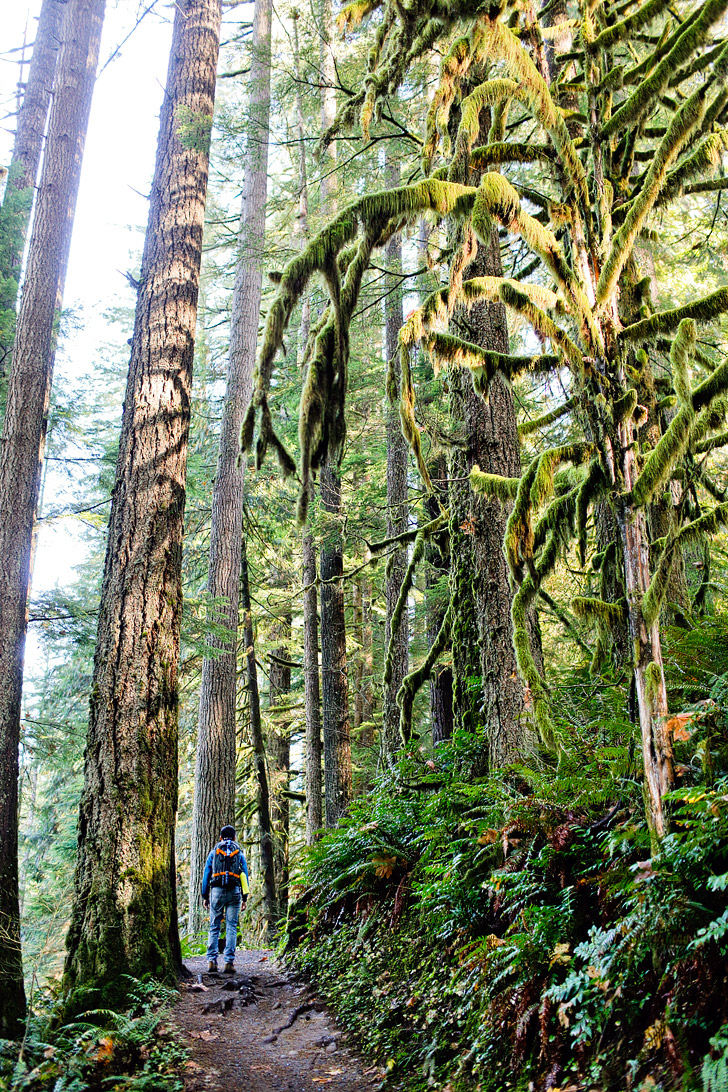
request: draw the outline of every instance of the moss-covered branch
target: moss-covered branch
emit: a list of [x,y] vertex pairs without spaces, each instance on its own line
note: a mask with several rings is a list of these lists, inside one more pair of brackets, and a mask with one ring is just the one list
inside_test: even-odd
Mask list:
[[474,466],[470,473],[470,482],[473,489],[476,493],[491,498],[495,497],[502,503],[506,504],[516,498],[521,479],[506,477],[481,471],[478,466]]
[[633,486],[633,500],[636,505],[645,506],[653,500],[657,492],[669,479],[677,462],[687,449],[695,416],[692,394],[689,384],[688,367],[694,348],[696,336],[695,323],[690,319],[683,319],[671,350],[671,360],[673,368],[673,381],[680,405],[680,409],[648,458]]
[[649,340],[659,335],[674,332],[685,318],[691,318],[700,323],[709,323],[728,311],[728,288],[722,288],[710,295],[677,308],[660,312],[624,328],[619,334],[620,340],[636,342]]
[[439,631],[423,663],[416,669],[404,677],[396,698],[397,702],[400,708],[400,731],[403,743],[407,744],[411,736],[412,728],[412,712],[415,698],[421,687],[429,677],[439,657],[445,649],[449,640],[452,617],[452,604],[450,604],[446,612]]
[[663,548],[648,588],[643,599],[642,612],[647,626],[651,625],[659,615],[669,584],[673,556],[676,550],[681,549],[707,535],[714,534],[728,523],[728,504],[721,504],[716,508],[685,525],[676,533],[663,540]]
[[[728,0],[708,0],[697,10],[693,19],[686,20],[668,52],[642,81],[633,93],[614,113],[602,128],[602,137],[608,138],[633,126],[646,115],[666,89],[670,79],[678,69],[688,62],[693,54],[708,41],[711,28],[728,8]],[[635,78],[636,70],[625,75],[625,83]]]
[[699,125],[705,112],[705,88],[701,87],[691,95],[670,122],[666,134],[657,149],[639,193],[635,199],[624,222],[614,236],[610,252],[602,270],[597,287],[597,303],[602,304],[611,299],[622,271],[648,215],[656,203],[670,167],[675,160],[686,141]]
[[576,398],[570,398],[565,402],[548,412],[536,418],[523,422],[518,425],[518,434],[522,438],[539,430],[547,427],[567,414],[576,406],[577,402]]

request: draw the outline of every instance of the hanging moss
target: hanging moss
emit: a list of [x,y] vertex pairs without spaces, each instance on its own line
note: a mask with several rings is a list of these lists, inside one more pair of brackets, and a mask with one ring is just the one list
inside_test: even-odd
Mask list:
[[583,597],[574,597],[571,602],[572,611],[579,617],[591,621],[599,621],[610,627],[623,623],[626,617],[626,603],[623,599],[616,603],[597,598]]
[[499,290],[500,296],[504,303],[527,319],[540,337],[549,339],[561,350],[568,361],[575,365],[577,374],[583,374],[584,366],[584,358],[579,348],[572,340],[547,314],[534,304],[522,285],[517,286],[508,281],[502,281]]
[[[478,57],[502,61],[516,83],[517,91],[511,97],[523,102],[550,135],[566,178],[585,211],[589,205],[587,186],[585,173],[561,112],[554,102],[548,87],[533,61],[512,31],[497,19],[484,19],[482,37],[478,45]],[[464,136],[471,150],[479,128],[471,113],[480,111],[475,98],[471,107],[467,107],[467,98],[462,105],[461,130],[465,122]],[[479,88],[473,94],[477,96]]]
[[657,149],[639,193],[635,199],[623,224],[614,236],[610,252],[602,270],[597,287],[597,303],[602,304],[611,299],[622,271],[646,219],[656,202],[670,166],[674,162],[685,142],[701,122],[705,109],[705,89],[701,87],[683,105],[672,120],[662,141]]
[[436,374],[442,366],[467,368],[471,372],[476,392],[487,398],[489,385],[494,375],[498,372],[511,379],[526,372],[550,372],[558,361],[554,355],[527,356],[504,354],[482,348],[478,345],[462,340],[449,334],[437,332],[423,335],[422,344],[431,355]]
[[587,543],[587,523],[589,507],[596,501],[598,492],[605,482],[599,460],[595,458],[590,461],[582,482],[579,486],[576,501],[576,530],[578,543],[580,563],[583,567],[586,563]]
[[521,478],[510,478],[481,471],[478,466],[474,466],[470,473],[470,482],[473,489],[476,493],[489,497],[495,497],[502,503],[506,504],[516,498]]
[[407,745],[411,737],[412,729],[412,712],[415,698],[424,683],[429,677],[439,657],[445,649],[449,638],[452,619],[452,604],[449,604],[439,631],[426,657],[421,666],[405,676],[396,697],[397,703],[400,708],[400,732],[403,744]]
[[532,556],[533,544],[531,490],[538,468],[538,460],[533,460],[526,469],[518,482],[515,502],[507,522],[504,540],[504,547],[510,570],[518,581],[522,578],[522,569],[524,558]]
[[395,650],[396,638],[407,603],[408,597],[413,585],[416,569],[423,557],[428,538],[421,528],[414,540],[412,552],[392,615],[390,625],[390,639],[386,650],[384,676],[385,685],[391,683]]
[[694,413],[692,405],[684,405],[680,410],[647,459],[642,470],[634,484],[632,493],[634,502],[637,506],[644,506],[652,502],[659,491],[668,481],[676,463],[686,450],[688,445]]

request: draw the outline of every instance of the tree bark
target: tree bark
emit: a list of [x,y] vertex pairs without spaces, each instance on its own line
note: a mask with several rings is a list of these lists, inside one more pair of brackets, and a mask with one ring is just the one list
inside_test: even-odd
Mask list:
[[66,11],[44,162],[16,332],[0,463],[0,585],[3,590],[0,618],[0,820],[0,934],[3,938],[0,959],[0,1036],[13,1037],[25,1012],[18,909],[17,836],[18,755],[27,604],[33,526],[36,512],[51,388],[56,322],[61,303],[104,12],[104,0],[71,0]]
[[[319,661],[318,596],[316,548],[309,518],[302,535],[303,621],[303,652],[305,725],[306,844],[312,846],[323,824],[321,719]],[[297,134],[299,179],[299,209],[296,230],[304,246],[308,237],[308,189],[305,140],[306,130],[301,89],[300,53],[298,31],[298,12],[292,14],[294,35],[294,66],[296,77]],[[302,304],[301,324],[299,330],[299,360],[302,362],[310,330],[310,301],[307,293]],[[313,501],[312,491],[308,500]]]
[[344,600],[343,583],[343,548],[340,523],[341,511],[341,480],[336,471],[327,463],[321,471],[321,504],[325,523],[322,538],[320,569],[321,585],[321,658],[326,826],[335,827],[346,810],[352,796],[352,776]]
[[[674,787],[674,769],[672,740],[666,724],[668,711],[658,616],[650,626],[645,621],[642,610],[642,602],[650,583],[649,558],[649,539],[645,512],[624,503],[616,513],[622,543],[624,583],[634,658],[634,677],[641,733],[644,770],[644,793],[647,823],[651,833],[654,852],[668,830],[669,816],[663,797]],[[637,475],[631,423],[622,422],[618,429],[625,489],[629,495]]]
[[175,9],[174,28],[140,280],[102,587],[79,829],[79,849],[65,979],[67,988],[92,984],[112,994],[121,976],[149,974],[172,981],[182,964],[177,921],[174,839],[177,802],[178,684],[179,637],[182,606],[182,541],[195,327],[221,12],[220,0],[179,0]]
[[[386,429],[387,453],[387,538],[406,532],[409,517],[407,472],[408,446],[403,434],[397,407],[401,388],[401,369],[399,357],[399,332],[403,323],[403,296],[399,274],[402,270],[402,249],[401,238],[398,232],[390,239],[386,249],[388,275],[385,284],[385,352],[391,380],[396,387],[396,402],[388,398]],[[407,569],[407,548],[399,548],[388,559],[385,589],[385,644],[391,664],[391,678],[385,680],[383,699],[382,752],[386,762],[391,762],[403,744],[399,725],[400,713],[396,697],[408,669],[409,627],[406,608],[396,631],[392,634],[392,618]],[[387,184],[392,190],[400,185],[399,164],[391,158],[391,151],[387,157]]]
[[320,699],[317,574],[316,551],[312,533],[308,525],[304,530],[302,543],[303,565],[303,586],[304,679],[306,730],[306,842],[310,846],[315,842],[317,833],[323,825],[321,720]]
[[285,706],[291,687],[291,667],[285,662],[290,656],[291,616],[288,610],[275,625],[272,637],[282,641],[273,650],[269,663],[269,703],[271,726],[268,743],[273,789],[271,799],[271,819],[274,837],[274,853],[278,920],[285,918],[288,908],[289,876],[290,801],[288,796],[290,773],[290,716],[286,711]]
[[31,213],[58,54],[62,19],[64,7],[60,0],[42,0],[28,76],[20,109],[10,165],[0,215],[0,385],[0,414],[5,402],[4,379],[14,340],[15,318],[23,254]]
[[224,650],[222,654],[203,660],[199,707],[190,864],[189,929],[194,935],[204,926],[200,895],[205,859],[223,824],[232,822],[235,809],[237,645],[244,485],[244,464],[238,465],[240,427],[252,393],[262,286],[262,258],[265,234],[270,98],[272,0],[257,0],[254,11],[251,68],[249,80],[248,133],[244,163],[244,185],[232,310],[225,399],[223,405],[216,475],[213,490],[207,594],[216,602],[214,619],[234,635],[227,639],[211,639],[210,644]]
[[243,613],[243,630],[249,703],[250,731],[254,755],[257,787],[257,805],[262,887],[263,914],[268,939],[272,938],[278,918],[278,903],[275,879],[275,866],[271,816],[270,793],[259,694],[246,545],[243,537],[241,560],[241,602]]
[[[489,473],[517,477],[521,471],[515,409],[511,389],[498,373],[493,379],[487,401],[477,395],[466,369],[452,368],[449,374],[451,414],[456,427],[462,430],[463,446],[453,448],[450,460],[450,497],[451,593],[454,609],[452,636],[454,671],[454,713],[456,726],[471,730],[483,724],[487,738],[487,765],[494,769],[526,757],[535,741],[525,713],[524,686],[518,672],[512,639],[510,583],[502,545],[507,513],[498,501],[476,495],[469,485],[469,471],[476,464]],[[504,305],[478,302],[468,313],[457,308],[453,319],[460,336],[483,347],[504,353],[510,351]],[[502,276],[498,234],[494,228],[488,248],[479,246],[477,257],[468,270],[468,276]]]
[[[327,827],[336,826],[347,807],[352,795],[352,777],[346,646],[346,628],[343,583],[343,545],[341,531],[341,481],[339,461],[328,452],[322,467],[320,479],[321,503],[325,524],[321,547],[320,571],[321,583],[321,636],[322,718],[325,779],[325,813]],[[321,0],[320,61],[322,80],[321,121],[324,134],[334,120],[336,110],[335,86],[336,76],[332,49],[333,21],[331,0]],[[330,145],[322,161],[321,210],[325,217],[333,215],[336,205],[334,172],[336,165],[335,145]]]

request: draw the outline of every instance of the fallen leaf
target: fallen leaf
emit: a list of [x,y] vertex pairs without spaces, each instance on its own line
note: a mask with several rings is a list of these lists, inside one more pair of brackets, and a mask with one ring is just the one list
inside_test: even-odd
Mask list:
[[488,829],[478,838],[477,843],[479,845],[484,845],[493,844],[499,840],[500,836],[500,832],[495,829]]
[[105,1063],[110,1061],[114,1050],[114,1041],[112,1037],[108,1036],[100,1039],[98,1042],[94,1057],[97,1062]]
[[375,874],[378,878],[387,879],[392,875],[396,864],[396,857],[383,854],[379,854],[372,857],[372,862],[375,866]]
[[269,958],[268,956],[264,956],[259,959],[259,962],[267,962]]
[[676,741],[683,742],[689,741],[693,733],[693,729],[688,727],[695,718],[696,713],[684,713],[673,716],[667,720],[665,725],[668,730]]
[[333,1081],[333,1077],[312,1077],[312,1083],[330,1083]]

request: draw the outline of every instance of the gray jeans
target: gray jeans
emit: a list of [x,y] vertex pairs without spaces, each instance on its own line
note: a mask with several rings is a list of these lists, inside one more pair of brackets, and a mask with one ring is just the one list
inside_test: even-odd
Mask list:
[[242,892],[239,886],[229,888],[217,887],[210,887],[210,920],[208,940],[207,959],[211,962],[216,962],[218,954],[218,942],[223,915],[226,921],[226,932],[224,958],[226,963],[232,963],[234,959],[236,946],[238,918],[242,899]]

